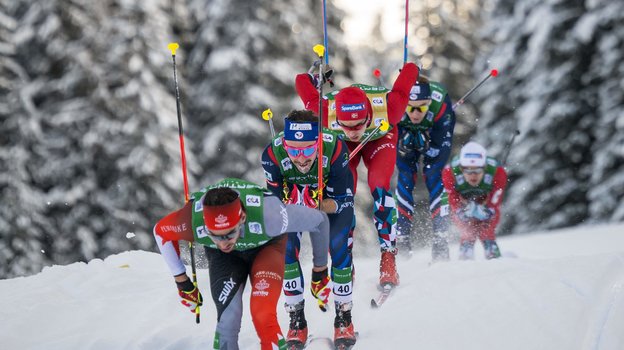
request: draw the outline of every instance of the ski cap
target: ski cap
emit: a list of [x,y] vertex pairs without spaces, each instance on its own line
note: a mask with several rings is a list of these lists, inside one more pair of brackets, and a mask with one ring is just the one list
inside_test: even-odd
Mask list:
[[459,162],[461,167],[484,167],[486,162],[486,149],[477,142],[473,141],[469,142],[461,148]]
[[360,120],[365,119],[370,115],[372,115],[372,108],[365,92],[361,89],[357,87],[348,87],[340,90],[340,92],[335,96],[336,116],[337,120],[342,121]]
[[239,222],[242,215],[242,206],[239,197],[237,197],[232,202],[221,205],[203,205],[203,215],[206,227],[210,230],[221,230],[234,228]]
[[412,101],[426,100],[431,99],[431,91],[429,83],[419,83],[417,82],[416,84],[412,86],[409,96],[409,100]]

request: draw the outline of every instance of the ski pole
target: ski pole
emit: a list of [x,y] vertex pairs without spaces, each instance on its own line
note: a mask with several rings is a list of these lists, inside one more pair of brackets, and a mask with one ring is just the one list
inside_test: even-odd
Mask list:
[[[327,65],[329,64],[328,59],[328,49],[326,53],[325,49],[328,47],[327,24],[326,7],[326,0],[323,0],[322,4],[323,12],[323,27],[324,43],[323,52],[322,56],[318,56],[322,59],[323,55],[325,59],[325,64]],[[323,77],[322,71],[320,71],[319,76],[319,77]]]
[[[318,170],[318,207],[320,211],[323,197],[323,131],[322,133],[323,125],[323,85],[322,80],[318,88],[319,101],[318,114],[318,153],[317,151],[318,162],[317,166]],[[325,46],[318,44],[313,47],[313,51],[316,53],[319,58],[320,62],[319,67],[319,79],[324,79],[323,70],[323,62],[322,60],[325,53]]]
[[520,131],[516,129],[508,142],[505,146],[504,150],[504,154],[502,158],[501,163],[504,166],[506,163],[507,159],[510,152],[511,147],[516,137],[516,136],[520,134]]
[[465,102],[466,99],[486,81],[491,77],[496,77],[498,74],[498,70],[494,69],[493,68],[485,78],[484,78],[472,88],[454,104],[453,103],[452,109],[454,110]]
[[[179,89],[177,78],[176,65],[176,51],[179,47],[178,43],[169,43],[168,48],[171,52],[173,64],[173,69],[175,89],[177,114],[179,134],[179,138],[181,157],[181,162],[184,186],[185,203],[189,202],[189,191],[187,175],[186,164],[183,127],[181,113],[181,107]],[[192,281],[196,289],[197,287],[196,265],[194,255],[194,247],[193,242],[189,242],[189,251],[191,259],[192,277]],[[199,305],[195,308],[196,323],[200,323],[200,310]]]
[[360,143],[349,155],[349,160],[350,160],[364,147],[367,142],[369,142],[372,137],[380,130],[384,132],[388,130],[389,126],[389,124],[384,120],[362,141]]
[[403,65],[407,64],[408,52],[408,31],[409,11],[409,0],[406,0],[405,7],[405,25],[404,46],[404,56]]
[[275,132],[272,118],[273,116],[273,114],[270,108],[267,109],[262,112],[262,118],[267,121],[269,122],[270,129],[272,138],[276,137],[275,136]]

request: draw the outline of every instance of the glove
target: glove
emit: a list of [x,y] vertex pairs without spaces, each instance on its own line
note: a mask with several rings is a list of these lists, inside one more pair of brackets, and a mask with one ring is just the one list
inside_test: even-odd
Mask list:
[[481,221],[489,220],[493,214],[491,210],[485,207],[484,205],[475,203],[474,201],[470,201],[463,209],[463,215],[466,219],[471,218],[476,220]]
[[426,152],[425,154],[429,157],[432,158],[434,158],[438,156],[440,152],[441,151],[437,148],[430,147]]
[[412,151],[413,149],[412,143],[413,139],[413,135],[409,132],[406,132],[399,138],[398,147],[399,156],[404,157]]
[[413,148],[417,151],[421,153],[425,153],[429,150],[429,146],[430,138],[427,132],[425,131],[418,130],[415,132],[413,144],[414,142],[414,144]]
[[488,208],[481,204],[477,204],[479,205],[475,205],[475,207],[473,211],[473,216],[476,220],[483,221],[489,220],[493,215],[492,210]]
[[[315,60],[309,69],[308,73],[314,85],[317,89],[320,87],[319,82],[319,67],[321,63],[321,60]],[[335,86],[332,80],[334,71],[333,67],[329,65],[323,65],[323,84],[329,82],[331,87]]]
[[328,269],[326,268],[325,270],[318,272],[314,271],[312,272],[311,293],[317,300],[319,308],[323,311],[327,311],[327,306],[329,299],[329,295],[332,293],[330,279],[328,275]]
[[185,280],[187,281],[181,282],[176,282],[182,304],[190,309],[191,312],[195,312],[196,308],[203,305],[203,298],[197,287],[192,283],[190,279]]

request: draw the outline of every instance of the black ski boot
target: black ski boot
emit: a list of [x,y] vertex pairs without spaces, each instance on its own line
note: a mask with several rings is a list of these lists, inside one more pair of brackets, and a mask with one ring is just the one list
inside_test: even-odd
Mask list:
[[306,344],[308,336],[307,322],[305,318],[304,309],[304,299],[302,301],[296,304],[285,304],[286,311],[289,313],[290,319],[289,328],[286,339],[287,350],[300,350],[304,348]]

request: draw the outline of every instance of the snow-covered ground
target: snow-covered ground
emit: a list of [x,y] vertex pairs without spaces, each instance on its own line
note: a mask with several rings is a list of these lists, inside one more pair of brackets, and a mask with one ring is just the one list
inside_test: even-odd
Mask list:
[[[494,261],[483,261],[481,247],[477,251],[477,261],[464,262],[456,260],[429,266],[429,251],[419,251],[409,260],[398,261],[402,284],[380,310],[370,309],[370,298],[376,295],[378,256],[356,256],[354,323],[360,334],[356,349],[566,349],[624,349],[624,225],[582,227],[559,231],[503,238],[498,241],[506,258]],[[215,310],[210,300],[202,308],[200,325],[195,324],[194,316],[179,304],[175,286],[161,257],[155,253],[132,251],[88,262],[47,268],[37,275],[0,281],[0,348],[7,350],[38,349],[52,350],[83,349],[211,349],[215,322]],[[333,336],[333,311],[324,314],[317,309],[306,291],[309,330],[317,337]],[[247,310],[240,338],[241,349],[257,349],[259,344]],[[198,281],[205,297],[209,298],[207,270],[199,270]],[[287,316],[280,304],[278,314],[283,330],[288,326]],[[311,343],[309,349],[324,349],[328,346],[321,341]]]

